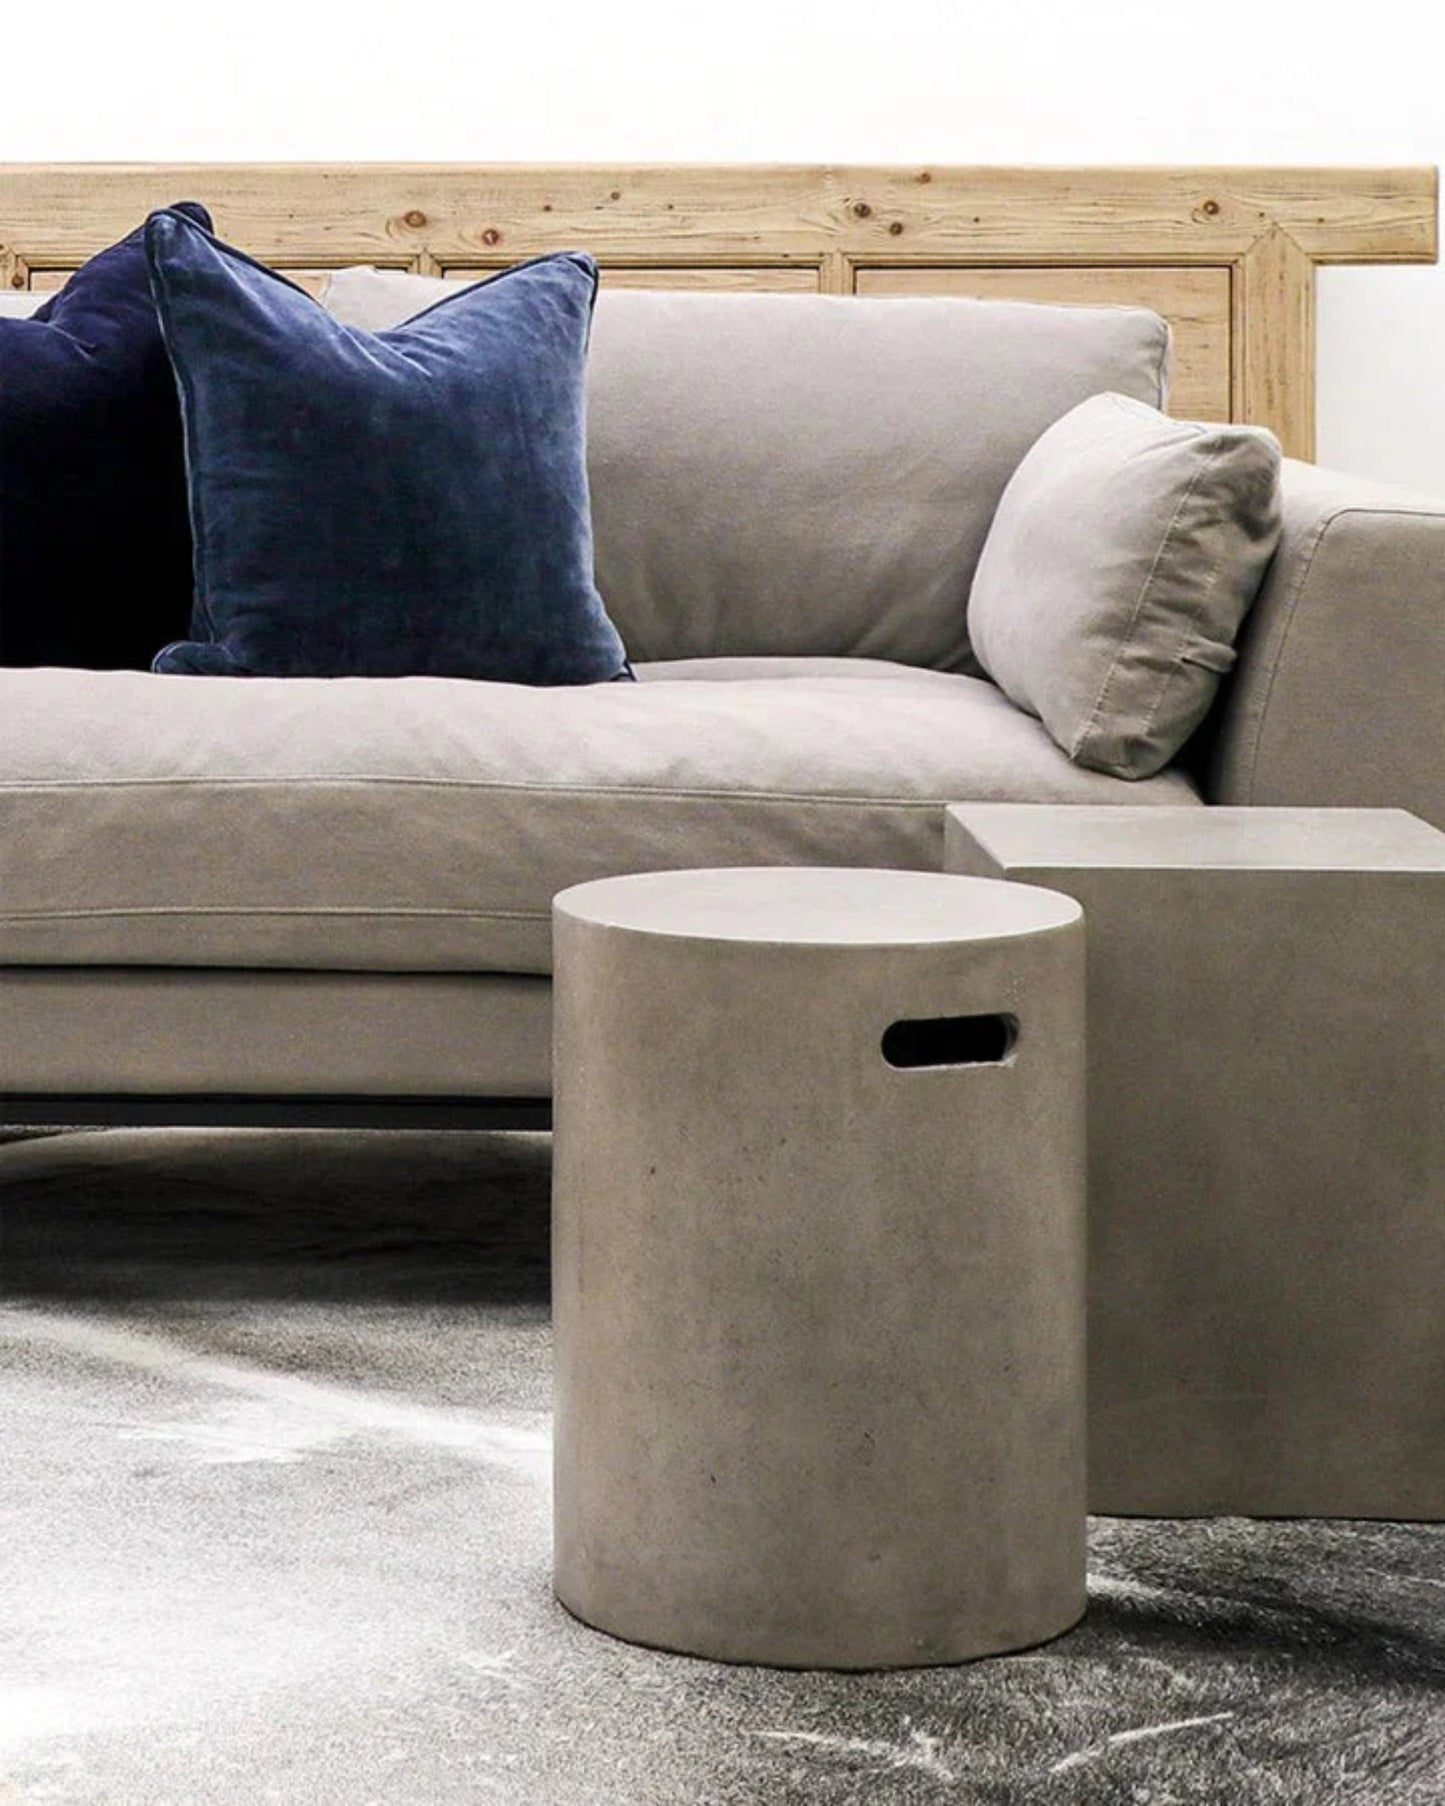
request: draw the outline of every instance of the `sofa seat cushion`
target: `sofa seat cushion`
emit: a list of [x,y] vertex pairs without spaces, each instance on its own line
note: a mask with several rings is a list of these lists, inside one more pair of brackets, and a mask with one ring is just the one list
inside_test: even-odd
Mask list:
[[209,966],[344,970],[547,972],[550,959],[549,899],[563,887],[608,874],[696,865],[839,864],[937,869],[941,861],[944,804],[954,801],[1189,803],[1198,795],[1177,772],[1133,784],[1073,766],[1044,729],[984,680],[860,660],[733,659],[642,666],[639,684],[544,689],[446,679],[204,679],[64,670],[0,671],[0,964]]

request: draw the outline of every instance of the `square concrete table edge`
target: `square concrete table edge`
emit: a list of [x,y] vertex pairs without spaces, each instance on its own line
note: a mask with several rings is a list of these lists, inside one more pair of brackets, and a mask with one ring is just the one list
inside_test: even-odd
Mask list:
[[1436,1519],[1445,1517],[1445,938],[1445,834],[1402,809],[1174,808],[961,804],[947,810],[945,863],[951,870],[1044,885],[1074,896],[1085,908],[1089,979],[1089,1497],[1093,1511],[1150,1515],[1243,1514]]

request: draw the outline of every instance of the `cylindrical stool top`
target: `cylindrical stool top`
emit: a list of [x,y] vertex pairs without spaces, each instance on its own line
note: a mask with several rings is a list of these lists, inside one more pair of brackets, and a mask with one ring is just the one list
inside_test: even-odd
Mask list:
[[557,1337],[556,1588],[583,1620],[632,1640],[723,1659],[801,1666],[864,1667],[954,1661],[1036,1642],[1074,1623],[1083,1608],[1083,1129],[1082,916],[1073,900],[1033,887],[915,872],[750,868],[640,875],[578,886],[555,899],[554,1310]]

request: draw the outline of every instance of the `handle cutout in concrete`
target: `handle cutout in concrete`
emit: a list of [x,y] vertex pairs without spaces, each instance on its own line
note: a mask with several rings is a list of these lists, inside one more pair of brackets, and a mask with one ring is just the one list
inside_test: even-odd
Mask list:
[[1018,1020],[1012,1015],[998,1013],[895,1021],[883,1033],[880,1047],[885,1061],[895,1069],[1002,1064],[1010,1057],[1018,1037]]

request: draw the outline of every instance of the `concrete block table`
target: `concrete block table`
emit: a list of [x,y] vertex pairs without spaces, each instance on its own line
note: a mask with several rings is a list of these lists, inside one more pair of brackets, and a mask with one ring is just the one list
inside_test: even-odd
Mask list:
[[1034,1643],[1068,1628],[1084,1610],[1082,1297],[1083,931],[1078,905],[1043,890],[925,873],[752,869],[639,875],[578,886],[555,899],[554,1315],[557,1343],[555,1590],[577,1617],[629,1640],[719,1659],[789,1666],[857,1668],[951,1662]]
[[1054,886],[1082,901],[1089,924],[1089,1495],[1092,1510],[1125,1513],[1445,1517],[1445,836],[1401,810],[975,806],[950,810],[947,861],[953,870]]

